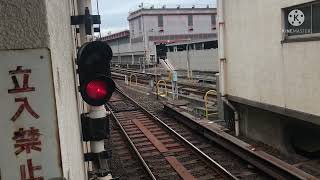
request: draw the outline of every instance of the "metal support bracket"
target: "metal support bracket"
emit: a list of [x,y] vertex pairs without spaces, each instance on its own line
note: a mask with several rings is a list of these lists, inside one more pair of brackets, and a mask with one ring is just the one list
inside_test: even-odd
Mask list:
[[[85,13],[84,15],[72,16],[71,17],[71,25],[77,25],[84,24],[85,26],[85,30],[87,35],[92,35],[92,26],[95,24],[101,24],[101,20],[100,15],[91,15],[88,7],[85,8]],[[94,28],[94,32],[100,32],[100,28]],[[77,32],[79,32],[78,30]]]
[[81,117],[82,131],[83,141],[100,141],[106,139],[107,139],[110,137],[110,133],[109,116],[103,117],[105,118],[91,119],[92,118],[88,117],[88,113],[84,113],[80,115],[82,116]]
[[84,154],[84,158],[86,162],[90,161],[94,161],[97,162],[102,159],[110,159],[112,156],[112,152],[110,149],[109,151],[105,151],[98,153],[86,153]]
[[104,152],[96,153],[85,153],[84,156],[86,162],[89,161],[95,162],[95,163],[97,166],[97,170],[91,171],[88,172],[90,177],[105,177],[112,173],[111,172],[108,166],[108,164],[107,160],[112,158],[112,152],[110,151],[102,151]]

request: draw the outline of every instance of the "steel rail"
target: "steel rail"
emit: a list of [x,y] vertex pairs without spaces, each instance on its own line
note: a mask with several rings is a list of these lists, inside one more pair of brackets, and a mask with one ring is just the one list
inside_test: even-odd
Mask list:
[[155,176],[152,172],[150,168],[144,160],[142,156],[139,152],[138,150],[126,132],[116,116],[109,105],[107,103],[107,107],[110,111],[112,116],[116,122],[117,124],[120,128],[122,132],[125,136],[127,140],[130,144],[133,149],[138,157],[145,168],[145,169],[148,173],[150,177],[154,180],[156,180]]
[[157,76],[161,76],[161,74],[149,73],[137,71],[126,69],[117,68],[113,68],[111,69],[117,71],[126,72],[133,73],[142,75]]
[[196,152],[200,154],[202,158],[203,158],[216,167],[221,171],[222,171],[223,174],[231,179],[235,179],[235,180],[239,179],[230,172],[223,167],[217,162],[207,155],[202,151],[178,133],[166,124],[157,117],[155,116],[137,102],[127,95],[122,91],[118,88],[116,88],[116,92],[117,91],[126,98],[133,102],[134,104],[142,110],[151,118],[156,120],[157,121],[164,127],[172,133],[179,139],[186,144],[192,149]]
[[[134,73],[139,77],[140,77],[138,81],[143,83],[144,81],[151,80],[150,76],[151,77],[154,76],[161,77],[158,75],[150,75],[143,73]],[[112,74],[112,76],[118,79],[121,79],[118,77],[120,74],[124,75],[128,75],[128,76],[133,73],[124,71],[112,71],[112,73],[116,73],[117,74]],[[215,85],[214,83],[210,83],[212,84],[202,85],[203,88],[212,89],[216,89]],[[194,88],[194,87],[198,87],[197,85],[184,82],[179,82],[184,86]],[[160,76],[164,78],[162,79],[168,81],[166,76]],[[185,80],[187,80],[184,78],[179,78]],[[159,81],[162,78],[158,78]]]
[[238,145],[238,139],[222,131],[216,131],[214,130],[211,132],[194,121],[185,115],[179,113],[176,109],[168,107],[170,105],[165,105],[166,112],[176,115],[174,116],[184,124],[190,128],[192,128],[189,125],[196,129],[201,129],[203,133],[202,134],[206,136],[211,141],[220,145],[227,150],[245,161],[249,163],[261,171],[272,177],[276,179],[308,179],[312,180],[317,178],[307,173],[272,156],[262,151],[257,151],[249,149],[249,144],[243,143]]
[[[301,170],[296,168],[292,169],[290,165],[267,154],[262,152],[260,153],[252,151],[247,148],[241,147],[230,140],[225,138],[217,132],[210,133],[206,130],[203,131],[207,132],[207,136],[211,136],[207,137],[212,141],[220,145],[227,150],[232,153],[239,157],[245,161],[251,164],[261,171],[272,177],[276,179],[317,179],[317,178]],[[138,103],[131,98],[126,95],[120,89],[119,92],[135,103],[137,105],[143,109],[150,117],[154,118],[163,125],[168,126],[163,122],[152,114]],[[178,119],[180,114],[183,119],[188,118],[172,109],[173,112],[178,113]],[[197,128],[199,125],[192,121],[191,121]]]

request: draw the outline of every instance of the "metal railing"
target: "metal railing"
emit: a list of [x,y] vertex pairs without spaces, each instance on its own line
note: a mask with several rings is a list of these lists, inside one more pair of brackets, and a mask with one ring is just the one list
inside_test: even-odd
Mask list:
[[[157,90],[157,96],[161,96],[164,97],[168,95],[168,91],[166,81],[164,80],[159,80],[157,83],[156,88],[157,86],[156,92]],[[160,85],[164,85],[165,89],[164,92],[160,93]]]
[[205,105],[205,116],[207,120],[209,116],[209,115],[213,115],[217,113],[213,113],[209,114],[208,112],[209,102],[208,96],[211,95],[215,95],[216,97],[217,93],[215,90],[210,90],[208,91],[207,91],[204,97]]
[[136,75],[134,74],[130,74],[129,81],[129,86],[131,86],[132,82],[132,78],[134,75],[135,79],[135,83],[136,81],[135,85],[139,84],[138,83],[138,80]]

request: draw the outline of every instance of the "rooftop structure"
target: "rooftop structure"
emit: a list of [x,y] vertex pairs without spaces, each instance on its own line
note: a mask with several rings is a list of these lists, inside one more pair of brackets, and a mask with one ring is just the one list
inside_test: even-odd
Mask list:
[[101,40],[106,41],[111,41],[116,39],[128,37],[130,36],[130,31],[128,30],[124,30],[126,31],[123,31],[112,34],[106,36],[101,38]]

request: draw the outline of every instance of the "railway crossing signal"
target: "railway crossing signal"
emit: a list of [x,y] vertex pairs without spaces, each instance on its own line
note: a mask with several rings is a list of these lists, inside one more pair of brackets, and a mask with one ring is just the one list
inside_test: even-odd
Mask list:
[[110,47],[107,43],[100,41],[96,41],[92,42],[89,42],[82,45],[78,51],[77,58],[78,69],[80,84],[80,92],[82,97],[84,101],[90,105],[95,106],[100,106],[106,103],[111,97],[115,89],[115,84],[111,77],[110,62],[113,56],[112,51]]

